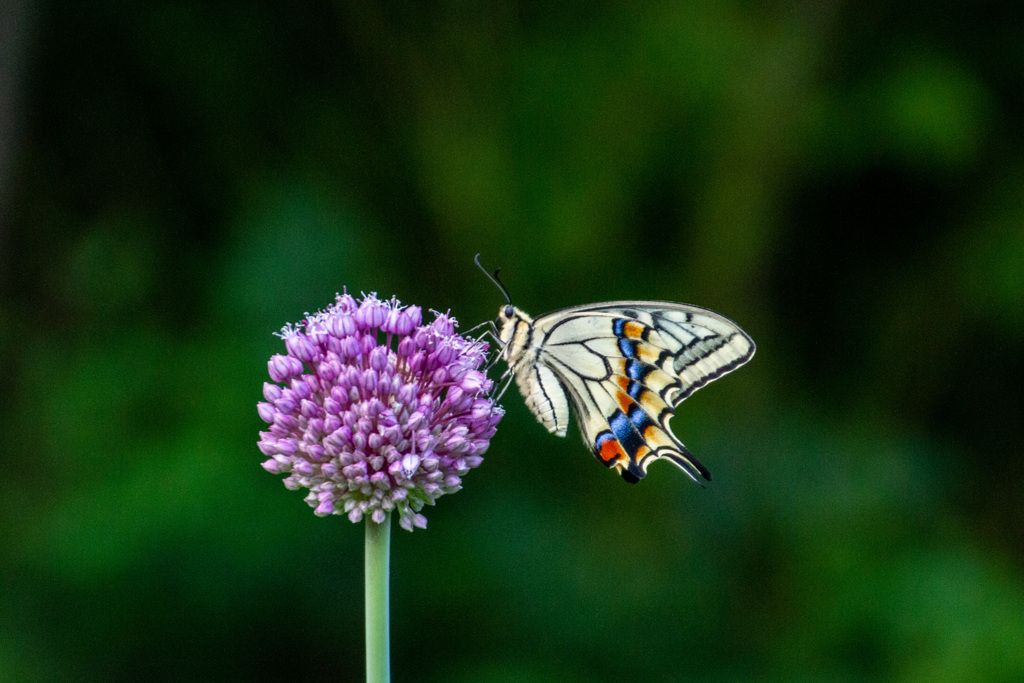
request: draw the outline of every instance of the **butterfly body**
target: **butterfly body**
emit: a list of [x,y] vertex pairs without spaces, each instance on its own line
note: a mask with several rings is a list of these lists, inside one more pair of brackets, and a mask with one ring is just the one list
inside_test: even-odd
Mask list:
[[531,413],[553,434],[566,436],[571,402],[584,440],[601,463],[615,468],[624,479],[635,483],[645,476],[650,461],[665,457],[697,481],[710,480],[710,473],[674,436],[667,425],[679,403],[697,389],[747,362],[754,355],[755,343],[736,324],[721,315],[700,307],[667,302],[619,301],[560,309],[534,319],[512,305],[504,306],[498,314],[496,336],[502,345],[501,358],[506,361]]

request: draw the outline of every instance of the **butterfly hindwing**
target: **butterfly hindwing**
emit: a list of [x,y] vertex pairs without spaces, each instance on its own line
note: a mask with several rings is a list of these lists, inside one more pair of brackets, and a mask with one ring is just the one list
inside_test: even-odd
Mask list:
[[754,353],[754,343],[738,326],[717,313],[693,306],[663,302],[616,302],[558,310],[533,320],[513,307],[504,309],[500,339],[506,345],[504,353],[532,412],[551,432],[564,436],[567,417],[567,395],[572,401],[583,437],[599,461],[618,470],[625,479],[634,482],[644,477],[652,459],[667,458],[697,481],[710,479],[710,473],[673,435],[668,425],[677,405],[694,391],[748,361]]
[[558,436],[565,436],[569,420],[568,398],[561,382],[551,368],[541,362],[523,367],[522,371],[516,374],[516,380],[528,408],[542,425],[550,432]]

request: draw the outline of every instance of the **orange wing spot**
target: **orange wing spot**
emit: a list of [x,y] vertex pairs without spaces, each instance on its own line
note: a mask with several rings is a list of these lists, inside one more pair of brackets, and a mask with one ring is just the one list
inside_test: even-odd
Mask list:
[[627,321],[623,327],[623,331],[626,337],[633,339],[641,339],[645,328],[641,323],[634,321]]
[[628,392],[630,384],[630,380],[628,377],[620,375],[615,375],[614,379],[616,383],[623,391]]
[[637,351],[637,356],[641,361],[650,365],[658,366],[658,361],[661,354],[661,349],[649,344],[639,344]]
[[662,448],[666,448],[676,450],[675,439],[658,425],[652,424],[644,429],[643,435],[645,440],[650,446],[655,451]]
[[620,408],[624,414],[628,414],[630,409],[633,404],[633,399],[626,392],[621,391],[617,393],[617,398]]
[[612,438],[602,443],[599,453],[600,460],[605,463],[617,462],[625,459],[626,456],[617,440]]

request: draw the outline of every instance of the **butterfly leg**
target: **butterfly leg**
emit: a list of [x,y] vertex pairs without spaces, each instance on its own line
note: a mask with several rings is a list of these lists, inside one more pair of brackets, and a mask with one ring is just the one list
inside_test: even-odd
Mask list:
[[499,402],[502,397],[509,387],[514,377],[514,374],[510,368],[498,379],[500,381],[504,380],[504,383],[494,400],[495,403]]
[[491,330],[486,330],[480,335],[482,336],[488,334],[489,331],[493,330],[494,324],[492,321],[484,321],[465,331],[460,333],[464,336],[468,336],[478,329],[485,326],[490,326]]

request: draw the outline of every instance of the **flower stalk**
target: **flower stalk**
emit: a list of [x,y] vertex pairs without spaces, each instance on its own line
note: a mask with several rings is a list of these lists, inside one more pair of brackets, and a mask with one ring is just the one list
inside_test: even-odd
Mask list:
[[390,683],[389,621],[389,567],[391,515],[389,512],[382,523],[376,523],[369,519],[365,520],[365,617],[366,659],[366,683]]

